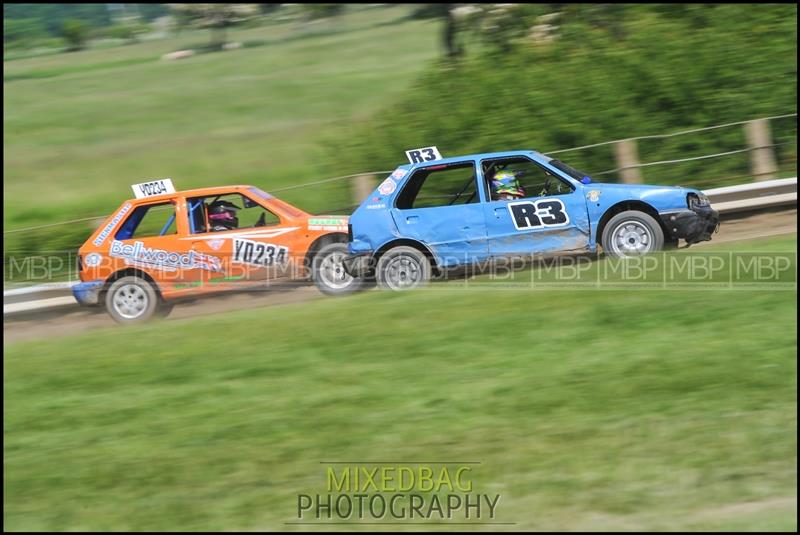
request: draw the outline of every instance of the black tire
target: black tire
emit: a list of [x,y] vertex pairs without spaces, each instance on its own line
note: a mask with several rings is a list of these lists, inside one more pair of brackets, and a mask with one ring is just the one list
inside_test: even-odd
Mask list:
[[312,279],[319,290],[327,295],[338,296],[351,294],[367,287],[366,281],[361,278],[352,277],[345,272],[340,260],[348,254],[347,243],[336,242],[322,247],[314,256],[312,262]]
[[644,212],[633,210],[629,210],[620,213],[611,218],[605,226],[602,234],[601,243],[604,253],[610,256],[619,257],[637,256],[662,250],[664,246],[664,234],[662,228],[654,218]]
[[145,279],[134,276],[125,276],[112,283],[105,295],[105,307],[112,319],[121,324],[135,324],[144,322],[152,318],[156,313],[159,307],[159,297],[154,287]]
[[382,289],[389,289],[397,291],[420,287],[428,283],[432,274],[432,267],[426,255],[413,247],[405,246],[399,246],[389,250],[380,257],[376,270],[377,281]]
[[167,318],[172,311],[174,307],[174,303],[161,300],[158,305],[155,315],[161,318]]

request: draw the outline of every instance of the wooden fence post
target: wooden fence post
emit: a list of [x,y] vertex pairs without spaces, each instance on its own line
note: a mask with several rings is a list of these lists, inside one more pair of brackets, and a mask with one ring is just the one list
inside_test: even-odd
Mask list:
[[621,182],[626,183],[639,184],[643,182],[639,164],[636,141],[632,139],[618,141],[615,145],[614,149],[617,167],[621,169],[620,174]]
[[352,194],[353,204],[357,205],[361,204],[363,200],[367,198],[370,193],[375,189],[376,185],[374,175],[365,174],[367,175],[358,175],[353,181]]
[[757,181],[761,181],[774,179],[777,171],[777,167],[773,149],[770,129],[768,120],[764,119],[758,119],[745,123],[745,131],[748,144],[750,148],[750,167],[753,175]]

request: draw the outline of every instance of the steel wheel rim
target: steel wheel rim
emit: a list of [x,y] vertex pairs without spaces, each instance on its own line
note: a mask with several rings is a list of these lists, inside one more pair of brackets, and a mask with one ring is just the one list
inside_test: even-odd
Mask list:
[[325,257],[321,262],[320,271],[320,277],[327,287],[338,289],[345,288],[353,283],[354,278],[348,274],[344,269],[342,261],[345,255],[340,252],[333,252]]
[[422,266],[413,258],[405,255],[401,255],[391,259],[387,265],[385,272],[387,285],[394,290],[400,290],[412,288],[418,284],[422,278]]
[[115,310],[121,317],[128,319],[134,319],[142,315],[145,311],[149,303],[149,299],[147,294],[141,286],[132,283],[128,283],[118,288],[114,294],[112,302]]
[[625,256],[636,256],[644,254],[651,250],[653,241],[653,237],[649,228],[645,225],[637,221],[624,221],[615,228],[612,234],[612,249],[618,254]]

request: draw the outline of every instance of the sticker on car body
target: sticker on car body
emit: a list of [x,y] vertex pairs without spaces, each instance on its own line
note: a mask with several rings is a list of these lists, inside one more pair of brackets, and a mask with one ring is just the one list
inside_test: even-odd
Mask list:
[[157,268],[164,271],[175,271],[179,269],[202,269],[215,272],[222,270],[222,262],[218,257],[201,253],[192,250],[187,253],[181,253],[147,246],[141,241],[136,241],[130,245],[118,240],[113,240],[108,256],[124,259],[127,265],[138,265],[146,267]]
[[233,239],[233,262],[253,265],[261,267],[268,267],[277,264],[283,264],[287,262],[289,249],[288,247],[239,238]]
[[397,186],[396,182],[390,176],[383,181],[378,188],[379,193],[382,195],[389,195],[395,191]]
[[102,255],[96,252],[92,252],[87,255],[85,259],[85,264],[89,267],[95,267],[101,264],[102,260]]
[[310,218],[308,221],[308,229],[311,230],[336,231],[340,231],[347,232],[347,220],[340,218]]
[[218,250],[221,248],[225,241],[225,239],[212,239],[207,241],[207,244],[214,250]]
[[408,171],[404,169],[400,168],[398,168],[389,176],[393,179],[396,180],[400,180],[405,177]]
[[546,227],[558,227],[567,225],[570,221],[563,202],[559,199],[543,199],[536,201],[526,201],[512,202],[507,205],[513,222],[517,230],[525,230]]
[[120,210],[103,229],[97,237],[92,243],[96,246],[100,246],[105,240],[114,228],[128,211],[130,210],[132,206],[130,203],[126,203]]

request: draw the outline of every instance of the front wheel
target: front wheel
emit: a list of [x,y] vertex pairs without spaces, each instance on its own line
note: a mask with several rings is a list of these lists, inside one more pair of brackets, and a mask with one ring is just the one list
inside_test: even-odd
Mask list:
[[155,288],[145,279],[133,276],[125,276],[112,283],[106,293],[105,302],[106,310],[115,321],[122,324],[132,324],[147,321],[157,313],[159,308],[159,299]]
[[601,242],[604,252],[610,256],[621,257],[637,256],[662,250],[664,246],[664,234],[662,228],[654,218],[644,212],[629,210],[615,215],[606,225],[603,231]]
[[364,279],[351,276],[344,269],[342,261],[348,252],[346,243],[333,243],[323,247],[314,256],[313,262],[312,277],[318,289],[328,295],[344,295],[356,292],[365,287],[366,283]]
[[417,249],[406,246],[400,246],[391,249],[381,256],[376,269],[378,283],[383,288],[397,291],[415,288],[426,284],[431,277],[432,270],[431,265],[427,257]]

